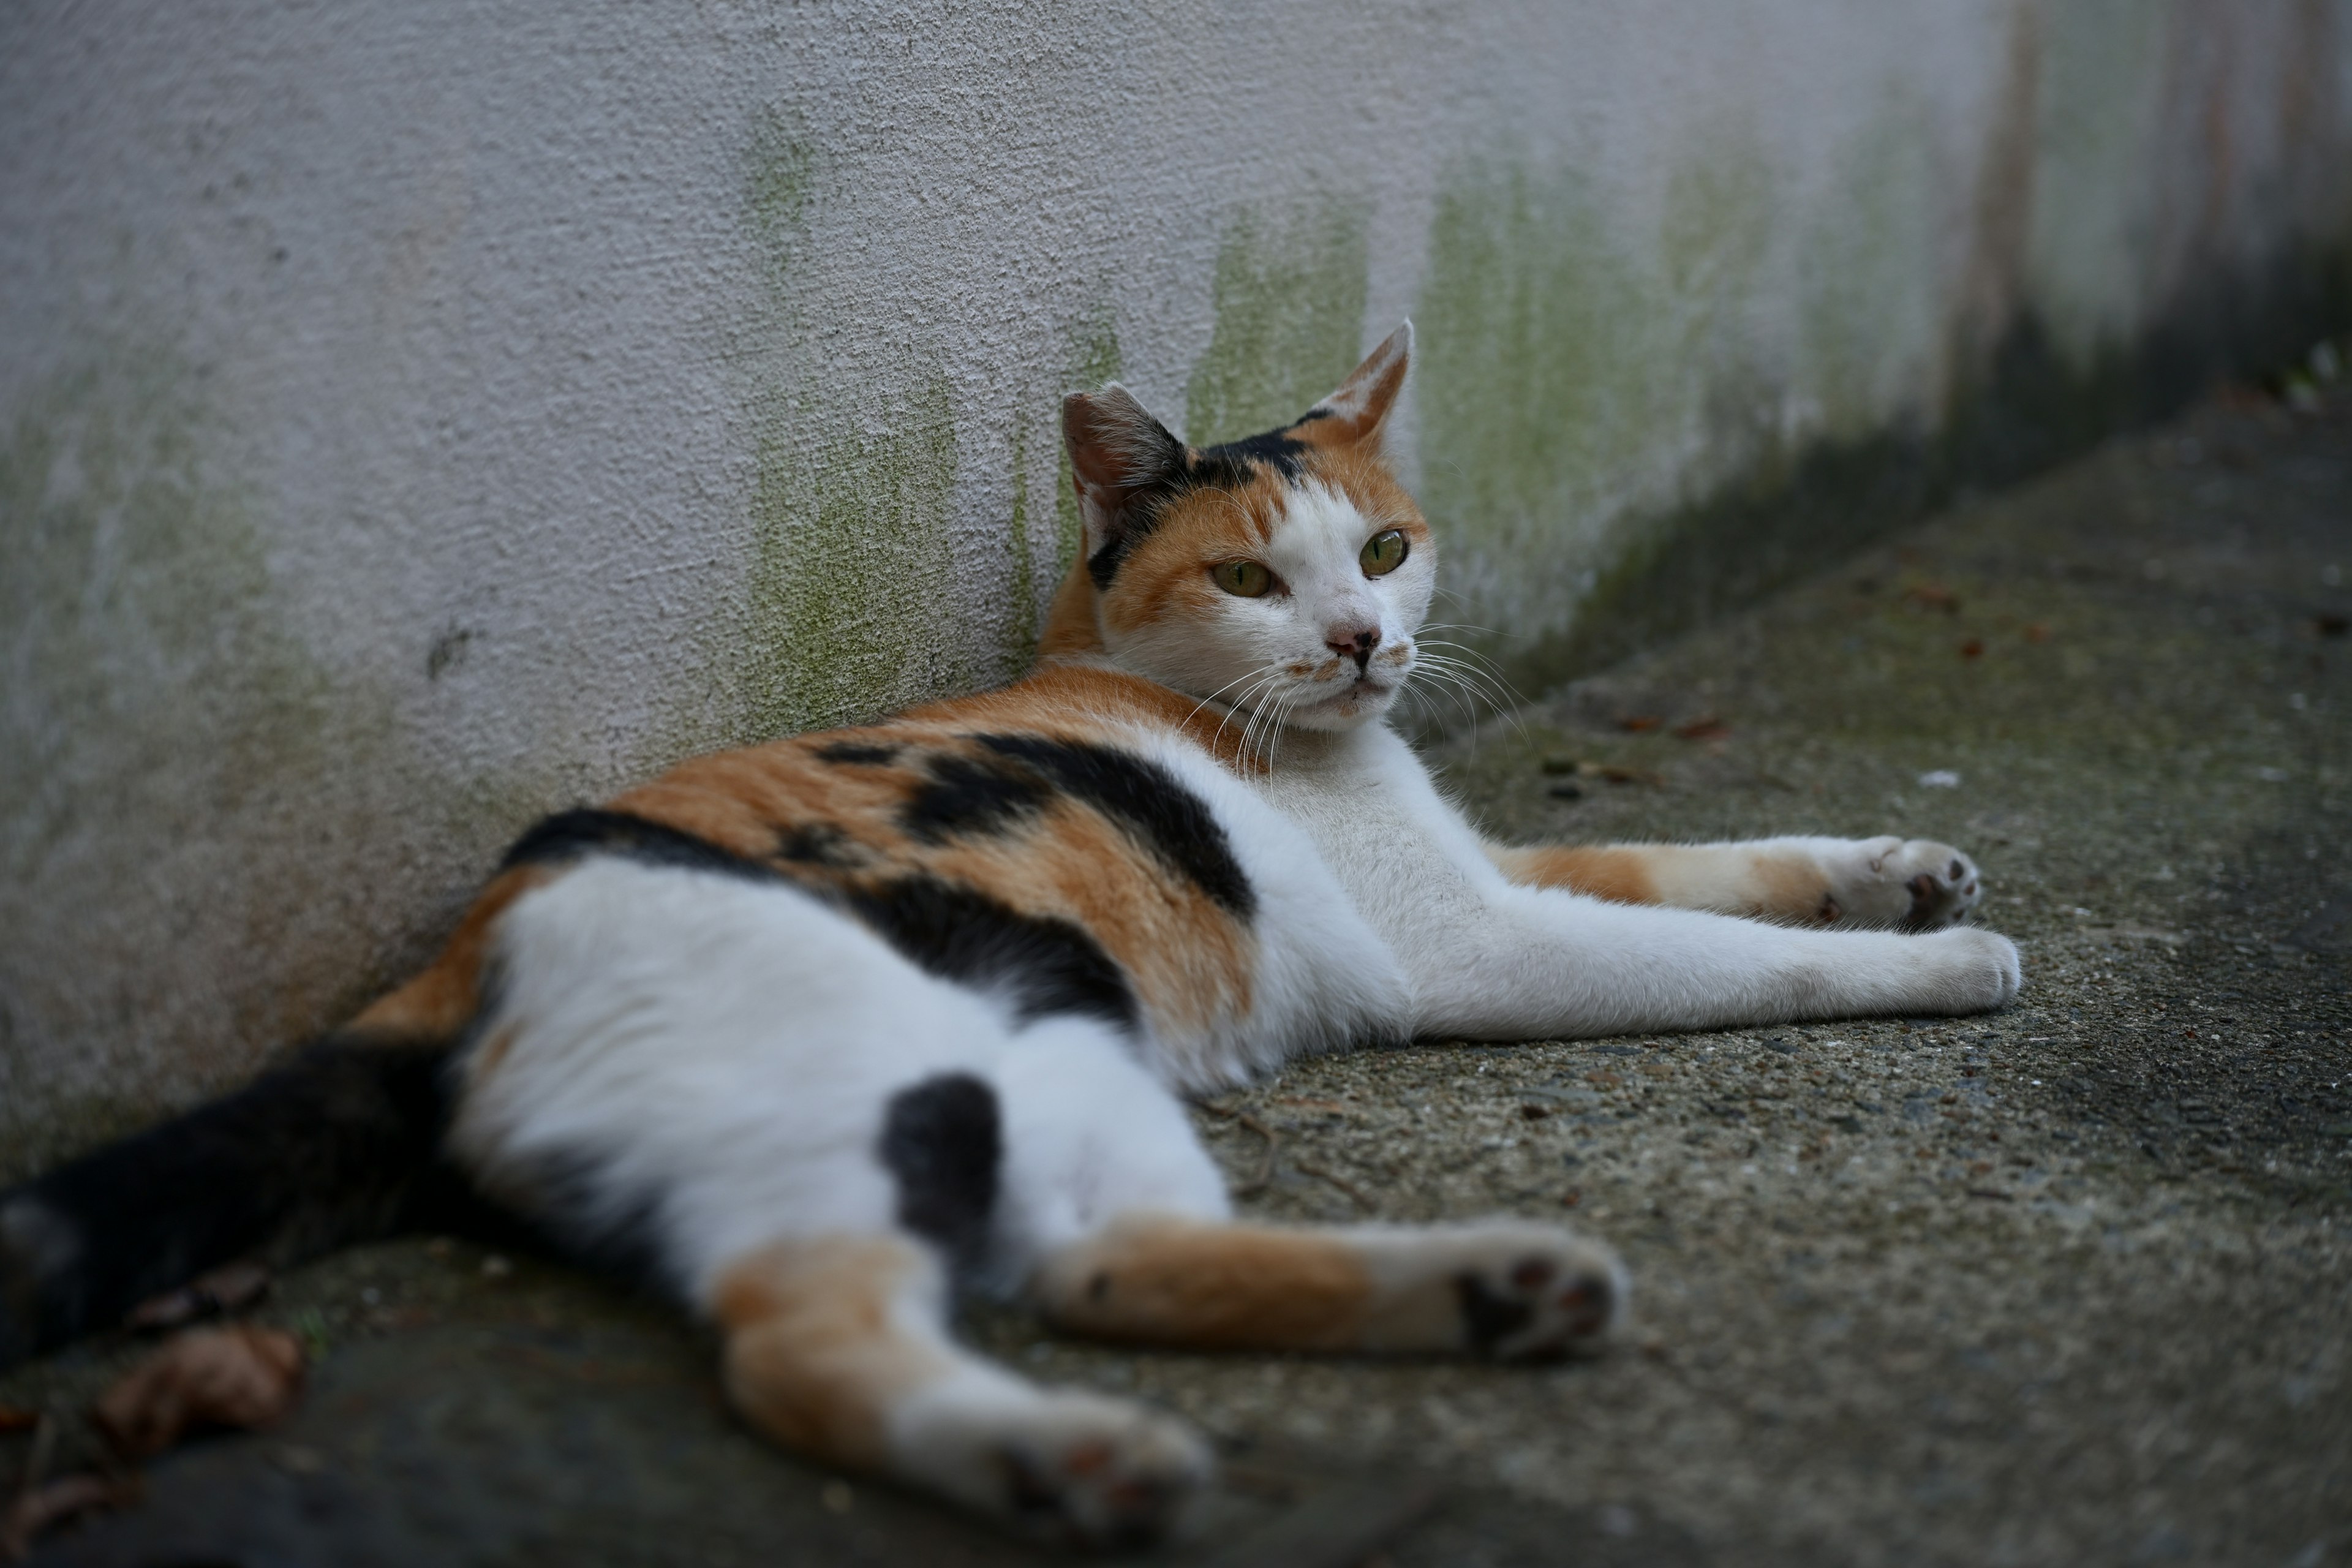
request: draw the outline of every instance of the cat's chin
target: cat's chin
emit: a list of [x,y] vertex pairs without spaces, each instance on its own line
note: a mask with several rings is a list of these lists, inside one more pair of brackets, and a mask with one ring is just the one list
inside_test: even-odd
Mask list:
[[1327,731],[1347,731],[1381,719],[1394,704],[1402,686],[1378,688],[1353,686],[1326,701],[1297,707],[1285,716],[1285,722],[1291,727]]

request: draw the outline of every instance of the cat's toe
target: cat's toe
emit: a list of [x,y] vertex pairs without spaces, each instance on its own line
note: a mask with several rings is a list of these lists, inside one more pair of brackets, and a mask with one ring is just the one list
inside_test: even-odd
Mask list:
[[1885,837],[1850,842],[1826,862],[1828,883],[1816,921],[1916,931],[1934,930],[1962,923],[1981,899],[1982,879],[1973,860],[1960,851],[1940,842]]
[[1962,922],[1981,899],[1981,876],[1971,859],[1955,848],[1930,841],[1915,840],[1906,843],[1890,858],[1886,870],[1891,879],[1900,877],[1909,905],[1899,924],[1906,930],[1935,930]]
[[1538,1226],[1514,1226],[1495,1236],[1493,1256],[1455,1274],[1454,1282],[1465,1336],[1475,1352],[1502,1360],[1542,1359],[1600,1347],[1624,1318],[1629,1289],[1626,1273],[1614,1254],[1604,1247],[1566,1232]]
[[1005,1513],[1033,1533],[1090,1546],[1130,1548],[1147,1545],[1170,1534],[1188,1504],[1208,1485],[1214,1473],[1214,1459],[1205,1442],[1182,1422],[1139,1406],[1088,1394],[1067,1393],[1049,1395],[1016,1428],[1001,1434],[994,1450]]

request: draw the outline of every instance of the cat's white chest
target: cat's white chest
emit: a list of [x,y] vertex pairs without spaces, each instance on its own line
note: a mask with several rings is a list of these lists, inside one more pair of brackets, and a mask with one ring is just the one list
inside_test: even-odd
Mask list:
[[1463,952],[1500,880],[1468,826],[1437,793],[1422,764],[1403,742],[1382,727],[1339,735],[1318,736],[1293,750],[1289,739],[1277,773],[1255,784],[1255,792],[1305,837],[1360,920],[1377,935],[1389,963],[1412,994],[1470,955]]

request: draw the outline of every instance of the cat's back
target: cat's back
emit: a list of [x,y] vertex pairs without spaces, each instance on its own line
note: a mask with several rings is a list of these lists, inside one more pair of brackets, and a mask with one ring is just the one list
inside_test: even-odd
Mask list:
[[551,816],[519,840],[485,900],[503,902],[590,859],[607,858],[765,883],[819,902],[873,931],[927,973],[1002,996],[1017,1019],[1078,1014],[1117,1026],[1146,1044],[1163,1079],[1196,1089],[1230,1081],[1296,1052],[1394,1034],[1404,1005],[1381,979],[1380,944],[1313,844],[1262,797],[1241,748],[1241,721],[1147,679],[1084,661],[1062,661],[1005,689],[927,706],[869,726],[809,734],[694,759],[601,806]]

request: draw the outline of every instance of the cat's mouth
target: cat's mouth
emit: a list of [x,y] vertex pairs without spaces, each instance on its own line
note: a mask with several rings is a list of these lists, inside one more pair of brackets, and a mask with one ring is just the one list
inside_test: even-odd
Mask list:
[[1378,669],[1367,669],[1357,674],[1324,695],[1303,705],[1301,710],[1337,716],[1349,716],[1368,706],[1383,705],[1396,695],[1402,683],[1402,679]]

